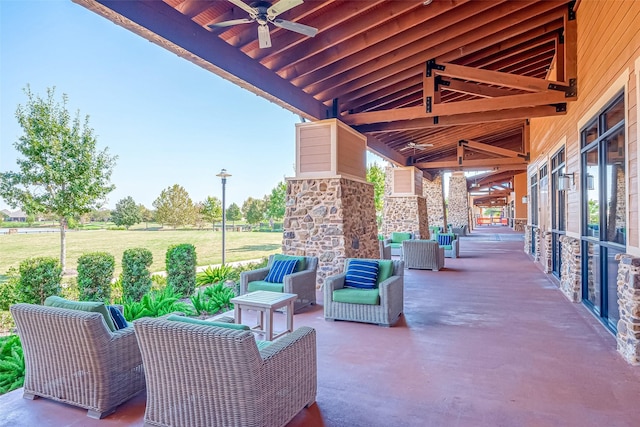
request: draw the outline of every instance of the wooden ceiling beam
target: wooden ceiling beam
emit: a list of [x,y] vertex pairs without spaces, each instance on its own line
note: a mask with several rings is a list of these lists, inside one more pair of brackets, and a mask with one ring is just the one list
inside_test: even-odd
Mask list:
[[488,159],[468,160],[462,159],[461,163],[460,160],[448,161],[424,162],[419,162],[412,165],[422,169],[450,169],[463,168],[467,166],[472,167],[493,167],[503,165],[527,165],[527,163],[524,159],[502,158],[490,158]]
[[[556,18],[561,18],[562,11],[558,8],[559,2],[545,2],[536,2],[534,5],[477,28],[471,28],[465,33],[451,34],[449,39],[436,45],[434,40],[425,40],[423,44],[423,50],[415,52],[411,49],[412,55],[400,60],[395,55],[387,55],[383,58],[376,58],[375,63],[370,67],[364,66],[340,76],[323,81],[321,85],[317,86],[315,91],[309,88],[304,88],[320,100],[328,100],[342,96],[363,87],[377,82],[397,73],[410,70],[416,74],[421,73],[426,60],[439,57],[453,50],[464,51],[461,47],[499,32],[501,39],[508,39],[511,33],[519,34],[539,26]],[[381,67],[382,63],[391,62],[392,57],[398,61],[391,65]],[[509,4],[519,4],[522,2],[510,2]],[[404,56],[405,48],[400,51]]]
[[[419,20],[411,15],[411,26],[403,31],[395,31],[388,37],[375,42],[367,40],[364,48],[342,59],[329,62],[322,67],[291,80],[294,84],[312,92],[318,90],[322,82],[356,70],[364,64],[370,63],[375,58],[376,68],[383,67],[410,56],[425,49],[425,46],[431,46],[451,39],[461,32],[465,32],[472,28],[476,28],[494,19],[483,13],[488,10],[493,10],[496,4],[505,0],[500,0],[496,2],[472,2],[429,20],[422,25],[416,25]],[[423,12],[425,18],[433,15]],[[528,2],[524,2],[520,7],[525,7]],[[438,3],[442,8],[445,3]]]
[[473,140],[463,140],[460,142],[460,146],[472,150],[513,158],[519,157],[523,158],[527,157],[525,153],[515,151],[502,148],[492,145],[483,143]]
[[406,158],[396,151],[392,149],[387,145],[379,140],[374,136],[368,134],[367,139],[367,147],[372,151],[381,157],[388,161],[397,165],[406,165]]
[[295,113],[310,119],[322,119],[327,117],[327,108],[319,101],[268,70],[211,33],[166,3],[159,1],[78,0],[77,0],[73,1],[125,28],[227,80],[283,107]]
[[390,95],[402,88],[417,85],[421,85],[422,81],[422,78],[420,74],[416,74],[393,85],[389,85],[382,87],[378,90],[361,96],[357,98],[351,98],[347,100],[341,97],[341,105],[342,111],[349,111],[353,109],[356,112],[364,111],[361,106],[375,103],[376,100]]
[[[404,2],[386,2],[386,6],[352,17],[348,24],[333,29],[327,32],[322,39],[310,39],[297,48],[268,63],[270,67],[286,78],[292,81],[304,74],[312,71],[321,64],[328,63],[339,60],[367,47],[367,40],[375,41],[379,37],[389,38],[394,35],[393,29],[402,31],[406,20],[413,16],[412,24],[417,25],[415,21],[420,19],[422,12],[420,3]],[[308,61],[304,60],[309,55],[313,55],[314,61]],[[384,25],[393,21],[392,25]],[[396,26],[397,22],[401,27]],[[365,4],[369,2],[360,2]]]
[[450,91],[480,96],[484,98],[491,98],[517,94],[519,92],[508,89],[501,88],[483,85],[471,82],[467,82],[455,79],[446,80],[447,84],[444,88],[449,91]]

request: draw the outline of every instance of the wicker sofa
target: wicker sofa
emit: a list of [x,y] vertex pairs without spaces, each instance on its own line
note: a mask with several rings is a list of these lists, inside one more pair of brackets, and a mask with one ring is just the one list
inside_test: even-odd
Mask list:
[[438,241],[426,240],[408,240],[403,242],[403,247],[405,267],[413,269],[430,269],[434,271],[438,271],[444,267],[444,253],[445,249],[439,246]]
[[315,402],[317,387],[316,333],[311,327],[301,327],[260,349],[252,332],[205,325],[186,323],[159,318],[144,318],[133,322],[145,366],[147,381],[147,401],[144,420],[148,426],[217,427],[285,426],[299,411]]
[[145,380],[142,359],[133,328],[129,327],[112,332],[106,324],[103,314],[69,309],[20,303],[10,307],[22,345],[25,362],[24,398],[44,397],[87,409],[89,418],[101,418],[113,412],[117,406],[144,390]]
[[[240,273],[240,295],[257,290],[263,290],[290,293],[298,295],[298,299],[294,302],[294,313],[305,307],[316,303],[316,275],[318,263],[318,257],[306,256],[295,257],[275,254],[269,256],[267,267]],[[301,268],[293,273],[285,276],[282,284],[264,282],[273,263],[278,259],[286,259],[289,258],[297,258],[305,261]]]
[[379,304],[363,304],[334,301],[334,292],[343,289],[349,263],[352,259],[346,259],[343,273],[326,278],[324,286],[324,314],[325,320],[344,320],[377,324],[381,326],[390,326],[394,324],[403,312],[404,296],[404,262],[399,260],[388,260],[392,265],[392,272],[389,278],[378,284]]

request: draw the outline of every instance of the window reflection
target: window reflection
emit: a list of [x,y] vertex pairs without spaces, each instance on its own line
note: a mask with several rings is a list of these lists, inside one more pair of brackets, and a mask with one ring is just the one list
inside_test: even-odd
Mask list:
[[585,159],[587,180],[593,182],[593,186],[591,188],[587,182],[586,195],[587,209],[584,211],[586,212],[587,236],[596,237],[597,239],[600,235],[600,214],[599,191],[598,185],[599,179],[598,156],[598,147],[596,146],[585,153]]
[[624,129],[622,129],[606,139],[606,167],[605,171],[606,181],[606,202],[607,210],[606,215],[607,233],[606,240],[612,242],[623,244],[626,242],[626,189],[625,156]]

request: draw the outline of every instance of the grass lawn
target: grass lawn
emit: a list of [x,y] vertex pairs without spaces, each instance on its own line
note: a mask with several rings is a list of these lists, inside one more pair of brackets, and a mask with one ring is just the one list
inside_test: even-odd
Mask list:
[[[67,269],[76,269],[78,259],[82,254],[101,251],[113,254],[116,261],[116,269],[115,276],[120,275],[122,256],[125,249],[140,247],[148,249],[153,253],[153,263],[149,270],[153,272],[165,270],[166,249],[173,244],[189,243],[195,245],[198,265],[219,264],[221,260],[222,242],[222,233],[209,230],[151,230],[138,229],[129,231],[119,230],[104,230],[70,231],[66,233],[67,258]],[[44,256],[60,258],[60,234],[55,233],[15,234],[0,234],[0,275],[4,275],[10,267],[17,267],[25,258]],[[261,258],[281,251],[282,233],[272,232],[228,232],[226,234],[226,254],[225,261],[229,262]]]

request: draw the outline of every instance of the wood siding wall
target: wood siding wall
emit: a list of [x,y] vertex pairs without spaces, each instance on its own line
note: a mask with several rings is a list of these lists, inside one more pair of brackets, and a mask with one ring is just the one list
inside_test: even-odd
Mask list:
[[528,217],[527,204],[522,203],[522,197],[527,196],[528,192],[527,173],[523,173],[514,176],[514,218],[524,219]]
[[637,120],[638,96],[637,92],[640,51],[640,1],[627,0],[611,1],[582,0],[577,11],[577,40],[578,100],[568,104],[567,113],[565,117],[531,119],[531,147],[532,163],[537,171],[543,162],[548,162],[559,141],[566,137],[566,173],[576,172],[576,189],[568,192],[568,215],[567,232],[576,236],[580,234],[580,155],[579,126],[594,117],[617,93],[624,90],[627,109],[626,121],[628,188],[627,192],[628,220],[628,246],[632,249],[639,247],[638,184],[638,129]]

